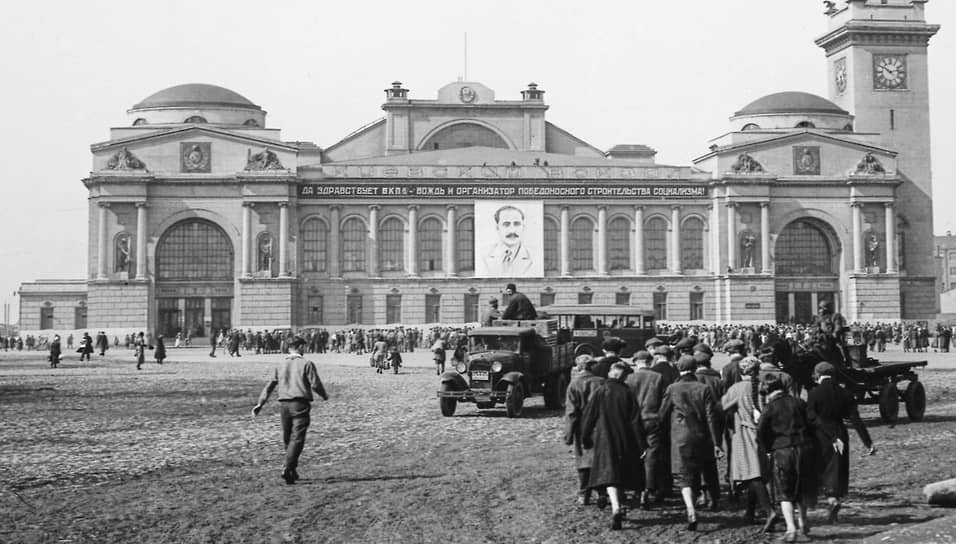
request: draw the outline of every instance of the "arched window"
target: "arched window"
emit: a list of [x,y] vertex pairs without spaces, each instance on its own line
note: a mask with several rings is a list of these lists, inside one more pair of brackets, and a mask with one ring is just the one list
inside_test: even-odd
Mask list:
[[148,124],[148,123],[147,119],[143,118],[138,118],[134,120],[133,125],[134,126],[139,126]]
[[379,231],[379,264],[383,272],[394,272],[405,270],[404,249],[404,243],[405,231],[403,222],[399,218],[393,217],[389,217],[381,223]]
[[704,223],[700,218],[694,217],[689,217],[682,225],[680,231],[680,242],[681,266],[683,270],[695,270],[704,268]]
[[626,270],[630,268],[630,230],[630,222],[625,218],[621,217],[617,217],[608,222],[608,231],[607,235],[608,245],[608,260],[609,270]]
[[366,253],[368,233],[366,226],[358,217],[352,217],[345,221],[342,228],[342,258],[341,260],[343,272],[355,272],[367,270],[366,259]]
[[851,123],[847,123],[843,128],[844,131],[849,132],[853,132],[854,130],[853,124]]
[[742,131],[760,130],[760,126],[754,123],[747,123],[742,127]]
[[303,254],[303,270],[307,272],[325,272],[327,269],[327,264],[328,230],[326,224],[318,218],[310,218],[304,224],[302,230]]
[[824,230],[824,226],[817,221],[808,219],[801,219],[788,224],[777,238],[775,249],[775,275],[828,275],[834,273],[834,264],[835,256],[829,239]]
[[419,259],[419,270],[424,272],[429,271],[439,271],[443,269],[442,254],[442,223],[437,218],[431,217],[421,221],[419,228],[419,255],[415,257]]
[[462,272],[469,271],[474,271],[475,266],[474,241],[474,217],[468,217],[459,221],[456,231],[456,263],[458,271]]
[[560,233],[560,229],[557,221],[549,217],[545,217],[543,225],[544,243],[544,270],[547,272],[556,272],[560,270],[560,244],[559,239]]
[[644,233],[645,239],[645,263],[648,270],[663,270],[667,269],[667,223],[663,218],[657,217],[653,217],[645,223]]
[[188,117],[184,121],[184,123],[191,124],[200,124],[207,123],[207,120],[201,116],[196,115]]
[[157,246],[156,257],[157,280],[179,280],[232,281],[234,273],[234,255],[230,240],[218,225],[204,219],[188,219],[175,224],[164,233]]
[[450,149],[477,146],[509,149],[508,145],[502,137],[492,130],[484,126],[474,123],[459,123],[440,130],[429,138],[420,148],[424,150]]
[[594,269],[593,262],[593,242],[594,228],[593,223],[590,218],[581,216],[575,219],[570,226],[570,262],[572,271],[590,271]]
[[812,122],[808,121],[801,121],[794,127],[797,128],[815,128],[815,126]]
[[243,126],[252,127],[260,127],[259,122],[255,119],[251,118],[246,120],[243,124]]

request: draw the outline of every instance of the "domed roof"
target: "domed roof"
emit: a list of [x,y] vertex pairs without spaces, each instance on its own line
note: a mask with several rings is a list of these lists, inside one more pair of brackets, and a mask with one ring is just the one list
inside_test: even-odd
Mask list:
[[790,91],[771,94],[755,100],[736,113],[735,116],[766,114],[821,113],[830,114],[847,115],[849,113],[827,99],[810,93]]
[[192,83],[179,85],[167,88],[151,95],[135,105],[132,109],[171,107],[201,107],[205,106],[236,107],[247,109],[262,109],[246,98],[235,92],[219,86],[207,84]]

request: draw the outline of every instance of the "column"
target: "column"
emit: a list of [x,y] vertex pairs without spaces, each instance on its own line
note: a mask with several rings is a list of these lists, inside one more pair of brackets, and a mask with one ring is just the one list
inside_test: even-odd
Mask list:
[[330,209],[330,226],[329,249],[329,273],[331,277],[341,277],[341,232],[340,228],[341,216],[341,210],[339,206],[332,206]]
[[445,268],[447,276],[457,276],[457,238],[456,240],[457,233],[456,229],[457,225],[457,211],[455,206],[449,205],[446,209],[446,222],[447,226],[446,230],[447,234],[445,255],[446,264]]
[[885,225],[886,273],[897,273],[898,269],[896,243],[896,229],[895,210],[893,202],[884,203]]
[[137,213],[137,228],[136,251],[136,280],[146,280],[146,265],[147,223],[147,205],[144,201],[136,203]]
[[98,235],[97,274],[96,279],[101,280],[107,279],[107,248],[108,244],[107,221],[107,211],[110,205],[108,202],[100,202],[98,214]]
[[569,207],[562,207],[560,214],[560,274],[563,276],[570,276],[571,272],[570,270],[569,239]]
[[862,232],[862,204],[858,202],[851,203],[852,223],[853,270],[857,273],[863,273],[863,252],[861,230]]
[[252,276],[251,259],[251,211],[255,204],[247,201],[242,204],[243,209],[242,213],[241,252],[242,276],[247,278]]
[[737,225],[736,227],[737,220],[736,203],[732,202],[728,202],[726,205],[728,210],[728,226],[727,241],[728,245],[727,249],[728,263],[728,271],[736,270],[737,266],[736,254],[737,244],[736,233]]
[[408,248],[408,274],[411,276],[418,276],[418,254],[417,247],[418,243],[417,236],[417,212],[418,206],[413,205],[408,207],[408,235],[409,237],[407,246]]
[[671,266],[670,268],[673,274],[681,274],[680,235],[680,206],[672,206],[671,209]]
[[289,226],[288,213],[288,202],[279,202],[279,231],[278,235],[279,241],[279,277],[289,277],[288,256],[288,237]]
[[379,252],[378,251],[377,239],[379,222],[379,211],[380,207],[377,205],[369,205],[368,238],[369,243],[367,260],[368,264],[368,274],[372,277],[378,277],[380,273],[378,259]]
[[719,211],[719,203],[715,198],[710,207],[710,222],[711,226],[710,247],[710,269],[713,274],[718,275],[721,273],[720,264],[720,231],[719,226],[720,222]]
[[634,249],[634,271],[636,275],[642,275],[646,273],[644,249],[644,208],[638,205],[634,210],[634,234],[635,238]]
[[770,257],[769,206],[770,202],[760,202],[761,244],[761,273],[766,274],[771,274]]
[[599,275],[608,275],[607,236],[607,209],[604,205],[598,208],[597,241],[597,263],[596,270]]

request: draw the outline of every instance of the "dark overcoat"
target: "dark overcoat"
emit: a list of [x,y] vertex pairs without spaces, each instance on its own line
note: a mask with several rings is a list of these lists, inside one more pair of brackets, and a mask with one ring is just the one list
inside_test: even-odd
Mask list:
[[719,437],[718,420],[719,410],[710,388],[698,382],[694,374],[689,373],[682,376],[665,390],[660,416],[663,423],[669,425],[670,433],[672,468],[676,472],[679,467],[685,467],[685,472],[698,472],[714,460],[714,449]]
[[644,469],[641,456],[646,447],[640,415],[640,408],[629,388],[620,380],[610,379],[605,381],[592,395],[585,409],[582,424],[582,445],[586,448],[592,445],[593,453],[589,484],[591,488],[610,486],[625,489],[639,490],[644,488]]
[[516,292],[511,295],[508,305],[502,314],[501,319],[510,320],[532,320],[537,318],[537,313],[533,303],[522,293]]
[[583,469],[590,468],[592,463],[592,450],[583,447],[581,437],[581,425],[585,409],[594,391],[600,387],[604,380],[588,371],[582,371],[575,374],[567,388],[566,399],[566,409],[565,442],[569,445],[573,445],[576,462],[576,468]]
[[[849,486],[849,435],[844,420],[850,420],[854,425],[865,447],[869,448],[872,444],[870,436],[859,415],[857,407],[852,395],[840,386],[832,379],[827,379],[809,391],[807,401],[807,415],[809,423],[815,434],[819,453],[817,471],[820,490],[826,497],[842,497],[847,494]],[[839,454],[832,445],[836,439],[842,440],[844,445],[843,453]]]
[[166,349],[163,338],[157,338],[156,341],[154,355],[155,359],[160,362],[166,358]]

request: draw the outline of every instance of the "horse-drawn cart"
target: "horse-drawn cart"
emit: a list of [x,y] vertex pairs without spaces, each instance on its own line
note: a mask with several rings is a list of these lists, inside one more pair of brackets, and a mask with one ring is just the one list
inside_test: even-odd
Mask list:
[[[904,403],[906,412],[910,420],[915,422],[923,419],[926,405],[926,392],[915,370],[927,366],[927,361],[899,362],[882,362],[867,356],[867,347],[865,343],[847,345],[848,364],[838,368],[839,378],[855,396],[859,404],[878,404],[882,420],[887,423],[894,423],[898,418],[900,401]],[[903,382],[908,382],[903,389]]]

